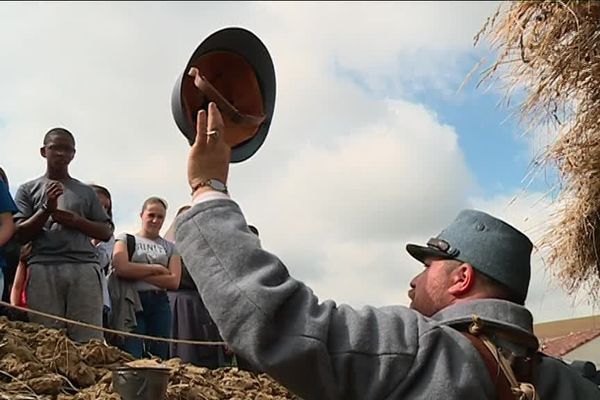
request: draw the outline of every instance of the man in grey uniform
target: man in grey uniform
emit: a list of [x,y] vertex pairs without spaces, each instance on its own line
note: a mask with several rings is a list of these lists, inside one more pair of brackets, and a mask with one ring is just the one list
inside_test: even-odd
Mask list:
[[[32,241],[32,253],[28,260],[29,276],[26,292],[28,306],[32,309],[102,327],[102,309],[103,305],[98,255],[90,239],[109,240],[112,234],[111,220],[104,210],[97,195],[91,187],[71,177],[67,169],[75,154],[75,140],[68,130],[61,128],[53,128],[45,135],[41,154],[46,160],[47,168],[45,175],[19,186],[15,200],[20,212],[14,217],[17,221],[17,237],[23,243]],[[50,327],[67,328],[68,335],[74,340],[81,342],[103,338],[102,332],[60,322],[31,314],[30,320]]]
[[532,315],[523,305],[529,284],[531,243],[527,237],[509,225],[487,214],[472,210],[463,211],[450,226],[425,246],[408,245],[408,251],[424,263],[425,269],[410,284],[411,307],[394,306],[378,308],[368,307],[358,310],[329,301],[320,302],[309,288],[291,277],[280,259],[261,248],[258,238],[250,232],[240,208],[228,196],[226,188],[230,150],[223,138],[223,123],[216,106],[211,103],[208,118],[204,112],[198,114],[197,138],[188,158],[188,178],[193,191],[193,208],[178,220],[176,239],[183,257],[209,311],[228,346],[306,400],[458,399],[504,399],[513,394],[500,394],[498,383],[503,376],[495,363],[495,374],[483,354],[469,337],[485,332],[494,345],[530,366],[531,382],[542,400],[600,399],[599,388],[559,360],[536,353],[538,344],[532,330]]

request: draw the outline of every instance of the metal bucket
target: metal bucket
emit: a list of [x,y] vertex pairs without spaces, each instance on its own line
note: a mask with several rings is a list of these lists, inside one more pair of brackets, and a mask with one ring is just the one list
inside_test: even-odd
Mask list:
[[113,389],[120,395],[122,400],[164,400],[170,375],[170,369],[166,368],[140,367],[118,367],[112,371]]

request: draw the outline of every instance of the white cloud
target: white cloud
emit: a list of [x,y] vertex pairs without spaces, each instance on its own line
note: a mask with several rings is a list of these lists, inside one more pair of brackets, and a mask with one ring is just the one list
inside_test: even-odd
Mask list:
[[306,279],[319,295],[354,304],[384,304],[388,301],[405,302],[405,293],[411,276],[422,267],[405,254],[404,246],[407,239],[417,237],[421,242],[440,229],[439,223],[452,217],[454,212],[466,203],[466,194],[473,183],[457,142],[457,136],[453,129],[438,122],[435,115],[422,106],[401,101],[381,102],[379,108],[387,110],[385,116],[372,125],[352,135],[342,136],[330,147],[309,146],[290,160],[279,179],[273,180],[267,198],[262,191],[245,198],[245,210],[252,224],[258,225],[267,248],[275,250],[299,278]]
[[[472,38],[496,4],[488,2],[245,3],[165,2],[137,3],[4,3],[0,4],[0,89],[0,137],[2,162],[11,179],[12,187],[43,173],[44,164],[37,151],[46,130],[59,124],[75,132],[78,152],[72,167],[73,176],[108,186],[113,194],[118,231],[136,230],[140,205],[146,196],[161,195],[171,203],[170,216],[190,198],[185,176],[187,144],[174,125],[169,107],[172,85],[196,45],[209,34],[224,26],[243,26],[255,32],[267,45],[275,62],[278,90],[274,119],[267,142],[253,158],[231,168],[230,188],[251,222],[259,228],[265,246],[282,257],[294,274],[310,283],[319,295],[358,305],[404,303],[409,279],[422,268],[403,251],[406,242],[423,242],[452,220],[460,208],[467,206],[474,184],[458,143],[459,132],[441,123],[428,107],[403,100],[404,94],[413,90],[454,91],[465,58],[473,60]],[[525,209],[527,213],[537,214],[538,208]],[[546,315],[561,315],[557,308]],[[494,208],[495,201],[480,204]]]

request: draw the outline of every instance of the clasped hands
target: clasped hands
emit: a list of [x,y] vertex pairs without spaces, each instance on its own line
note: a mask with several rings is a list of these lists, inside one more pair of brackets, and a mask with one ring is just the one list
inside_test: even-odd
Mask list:
[[55,221],[67,227],[75,227],[78,223],[81,217],[77,214],[70,211],[58,209],[58,199],[64,192],[64,186],[58,181],[51,181],[46,185],[45,196],[46,200],[44,207],[53,219]]

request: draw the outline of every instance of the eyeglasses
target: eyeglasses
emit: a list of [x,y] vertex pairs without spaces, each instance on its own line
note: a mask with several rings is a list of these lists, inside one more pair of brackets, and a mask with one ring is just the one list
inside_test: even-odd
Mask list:
[[432,238],[427,242],[427,246],[443,252],[447,254],[451,257],[454,258],[458,256],[460,252],[459,250],[453,247],[446,241],[442,239],[436,238]]
[[71,146],[66,145],[50,144],[50,145],[43,146],[48,150],[55,152],[73,153],[75,152],[75,148]]

